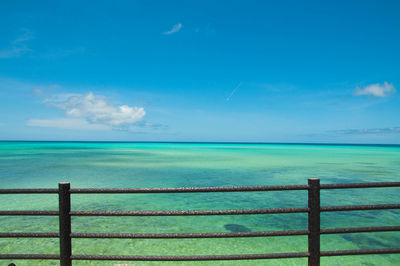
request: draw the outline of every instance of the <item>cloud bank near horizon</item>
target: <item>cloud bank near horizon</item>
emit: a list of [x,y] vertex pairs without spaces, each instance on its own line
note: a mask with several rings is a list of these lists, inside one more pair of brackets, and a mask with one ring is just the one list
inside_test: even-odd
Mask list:
[[329,131],[332,132],[343,134],[355,135],[370,134],[389,134],[400,133],[400,127],[389,127],[385,128],[376,128],[356,129],[351,129],[341,130]]

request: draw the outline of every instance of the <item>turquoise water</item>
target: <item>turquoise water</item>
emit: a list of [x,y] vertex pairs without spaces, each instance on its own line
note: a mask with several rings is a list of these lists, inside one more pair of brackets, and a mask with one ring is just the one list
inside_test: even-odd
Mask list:
[[[306,184],[309,177],[319,177],[322,183],[336,183],[400,181],[400,147],[304,145],[258,144],[204,144],[136,143],[30,142],[0,142],[0,188],[56,188],[58,182],[69,181],[72,188],[173,187],[202,186],[234,186]],[[72,232],[145,233],[189,233],[305,229],[307,225],[307,214],[275,214],[265,215],[174,217],[72,217]],[[304,207],[308,204],[306,191],[282,192],[222,193],[117,195],[72,195],[72,210],[184,210]],[[73,254],[143,255],[190,255],[301,252],[307,251],[307,238],[303,236],[286,237],[217,239],[145,240],[105,240],[73,239]],[[321,236],[321,250],[381,248],[400,248],[400,232],[381,232]],[[333,190],[320,192],[322,206],[338,205],[400,203],[400,188],[376,188],[372,189]],[[400,225],[400,210],[381,210],[376,211],[324,213],[321,217],[321,228],[396,225]],[[58,217],[11,217],[0,216],[0,232],[58,232]],[[0,209],[5,210],[58,210],[58,195],[0,195]],[[57,239],[0,239],[0,253],[58,253],[59,248]],[[400,265],[400,255],[371,255],[323,258],[322,265]],[[279,259],[279,260],[207,262],[132,262],[131,265],[266,265],[306,265],[306,259]],[[17,261],[19,265],[58,265],[57,261]],[[112,265],[125,262],[96,262],[76,261],[73,265]],[[7,265],[8,261],[1,261],[0,265]]]

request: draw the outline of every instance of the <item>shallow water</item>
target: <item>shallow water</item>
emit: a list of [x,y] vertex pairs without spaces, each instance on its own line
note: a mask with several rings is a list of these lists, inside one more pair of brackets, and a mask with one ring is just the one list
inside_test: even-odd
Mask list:
[[[69,181],[72,188],[159,187],[275,185],[306,184],[309,177],[319,177],[322,183],[341,183],[395,181],[400,181],[400,147],[305,145],[261,144],[186,144],[164,143],[105,143],[63,142],[0,142],[0,188],[56,188],[58,182]],[[145,233],[176,233],[227,232],[302,229],[307,228],[307,214],[274,214],[268,215],[162,217],[72,217],[72,232]],[[215,193],[178,194],[72,195],[72,210],[186,210],[303,207],[307,205],[307,191],[293,191],[289,192]],[[284,237],[217,239],[143,240],[107,240],[73,239],[73,254],[176,255],[187,255],[304,252],[307,248],[307,238],[303,236]],[[321,250],[383,248],[400,248],[400,232],[381,232],[321,236]],[[323,206],[338,205],[400,203],[399,188],[372,188],[321,191],[321,202]],[[391,225],[400,225],[400,210],[380,210],[376,211],[324,213],[320,216],[322,228]],[[0,227],[2,232],[58,232],[58,217],[12,217],[0,216]],[[0,195],[0,209],[5,210],[57,210],[57,195]],[[0,253],[58,253],[58,239],[0,239]],[[400,265],[400,255],[371,255],[322,258],[323,265]],[[306,259],[281,259],[268,261],[182,262],[134,262],[130,264],[139,265],[263,265],[267,262],[273,265],[306,265]],[[19,265],[57,265],[57,261],[17,261]],[[73,265],[113,265],[113,262],[98,262],[76,261]]]

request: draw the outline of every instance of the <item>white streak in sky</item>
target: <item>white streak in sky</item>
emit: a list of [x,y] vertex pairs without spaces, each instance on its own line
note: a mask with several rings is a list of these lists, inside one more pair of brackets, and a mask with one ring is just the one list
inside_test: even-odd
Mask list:
[[231,98],[240,87],[241,87],[242,83],[241,81],[232,91],[228,97],[227,96],[226,101],[230,101]]

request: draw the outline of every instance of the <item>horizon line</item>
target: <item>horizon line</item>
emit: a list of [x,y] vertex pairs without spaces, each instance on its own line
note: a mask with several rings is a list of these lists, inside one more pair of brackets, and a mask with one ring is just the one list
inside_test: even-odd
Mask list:
[[368,143],[340,143],[318,142],[257,142],[235,141],[127,141],[105,140],[0,140],[0,144],[2,142],[46,142],[50,143],[54,142],[73,143],[135,143],[144,143],[177,144],[256,144],[279,145],[311,145],[340,146],[375,146],[396,147],[400,147],[400,144],[390,144]]

